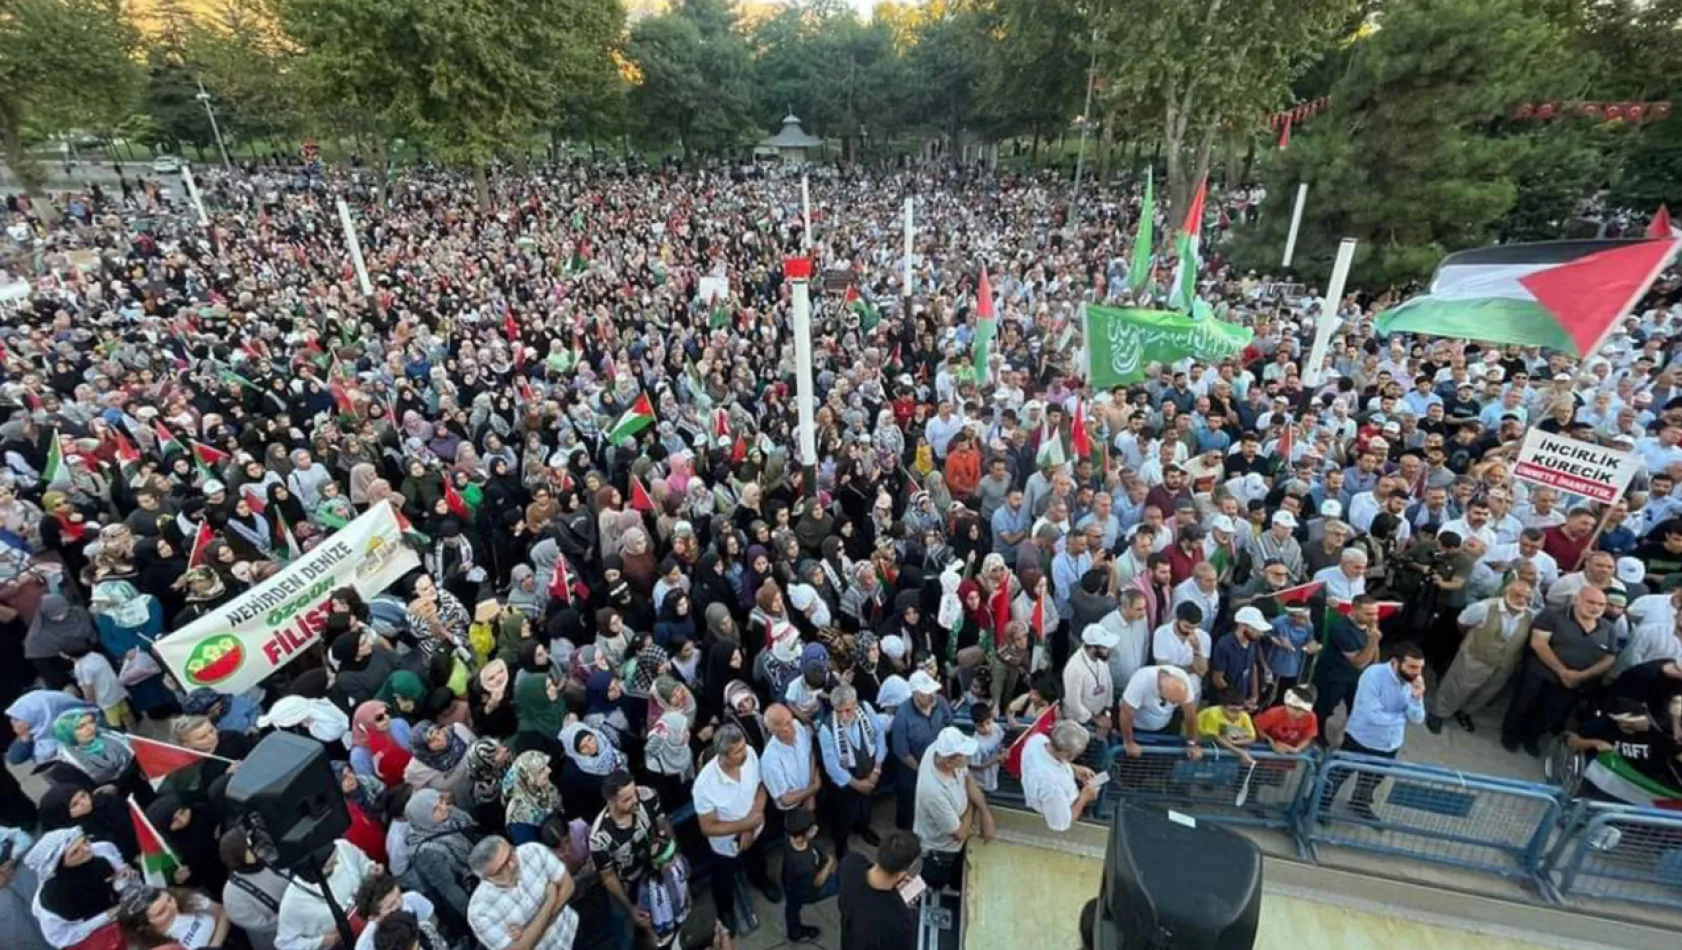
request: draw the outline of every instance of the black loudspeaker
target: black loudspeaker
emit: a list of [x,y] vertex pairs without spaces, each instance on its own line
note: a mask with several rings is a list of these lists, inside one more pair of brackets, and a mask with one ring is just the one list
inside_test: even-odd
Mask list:
[[1138,806],[1120,808],[1113,821],[1106,857],[1095,937],[1098,950],[1249,950],[1253,947],[1260,914],[1262,858],[1254,843],[1230,829]]
[[265,737],[239,765],[228,783],[226,794],[229,810],[249,836],[252,850],[264,863],[281,871],[293,870],[314,853],[329,846],[349,830],[350,818],[324,748],[317,741],[279,730]]

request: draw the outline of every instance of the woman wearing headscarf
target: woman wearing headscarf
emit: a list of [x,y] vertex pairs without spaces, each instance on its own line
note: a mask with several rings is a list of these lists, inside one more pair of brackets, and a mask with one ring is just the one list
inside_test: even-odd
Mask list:
[[162,608],[167,629],[185,602],[184,594],[175,582],[187,571],[187,557],[175,544],[163,537],[142,538],[136,545],[136,560],[140,571],[134,583],[141,592],[156,598]]
[[549,594],[547,590],[547,578],[541,584],[533,567],[523,564],[517,564],[512,569],[510,576],[510,585],[507,597],[507,605],[532,622],[544,618],[547,613]]
[[227,872],[220,860],[219,838],[216,821],[208,805],[192,805],[175,794],[162,794],[145,809],[146,817],[173,852],[186,873],[176,875],[175,884],[193,887],[211,894],[220,893],[226,880]]
[[403,774],[404,781],[415,789],[433,789],[449,793],[454,800],[470,808],[474,799],[467,752],[468,746],[477,739],[466,726],[458,724],[446,727],[424,721],[413,728],[409,747],[412,757]]
[[126,861],[133,861],[139,852],[139,844],[126,801],[122,796],[95,793],[77,786],[53,784],[43,795],[39,804],[40,826],[44,832],[64,828],[80,828],[90,839],[115,845]]
[[497,616],[494,623],[496,632],[495,647],[495,657],[512,669],[518,665],[522,648],[529,642],[534,642],[534,632],[530,617],[518,609],[507,607]]
[[627,701],[623,685],[619,678],[610,671],[596,670],[589,677],[586,684],[586,693],[584,721],[593,728],[608,735],[616,747],[625,747],[631,736],[631,725],[630,716],[625,707]]
[[503,829],[503,817],[501,795],[501,780],[510,758],[509,750],[497,739],[482,737],[470,743],[467,750],[468,778],[471,788],[471,799],[461,803],[463,808],[469,810],[481,828],[490,833],[500,833]]
[[362,703],[376,696],[388,678],[398,667],[397,656],[368,628],[354,625],[347,615],[334,615],[328,619],[325,634],[328,638],[330,659],[337,665],[332,696],[342,709],[353,710]]
[[471,815],[455,805],[455,801],[447,794],[434,789],[421,789],[411,796],[403,813],[409,824],[409,835],[411,870],[422,886],[423,895],[433,902],[440,915],[440,922],[448,932],[459,935],[469,932],[466,918],[470,888],[463,883],[473,879],[468,860],[473,844],[468,834],[476,829]]
[[72,710],[60,714],[53,722],[52,733],[58,745],[57,762],[48,773],[52,782],[90,789],[104,789],[127,796],[132,794],[144,804],[154,797],[153,788],[139,771],[127,736],[102,726],[98,715],[90,710]]
[[647,531],[639,524],[625,529],[620,540],[619,551],[624,576],[638,597],[647,598],[651,596],[658,571],[658,563]]
[[661,603],[659,615],[653,630],[656,643],[669,649],[673,640],[680,636],[689,639],[695,639],[695,622],[691,610],[691,601],[688,593],[680,589],[674,589],[667,592]]
[[373,483],[379,479],[378,469],[373,463],[363,462],[352,466],[349,475],[349,498],[352,504],[363,510],[370,504],[369,490]]
[[221,895],[222,904],[229,921],[241,930],[251,945],[251,950],[274,950],[280,903],[290,883],[288,878],[259,861],[251,849],[245,832],[237,827],[224,832],[219,841],[219,854],[230,875]]
[[[227,513],[224,535],[230,547],[238,559],[252,561],[273,559],[275,555],[277,534],[268,519],[254,511],[247,496],[241,493],[237,498],[231,511]],[[270,490],[278,489],[283,486],[275,485]]]
[[591,820],[600,810],[602,780],[613,771],[626,768],[626,758],[613,743],[608,735],[584,723],[575,721],[566,725],[560,733],[560,741],[566,760],[562,769],[560,788],[567,817],[580,817]]
[[681,709],[672,708],[651,719],[644,750],[644,761],[649,777],[649,782],[659,794],[662,805],[668,812],[680,806],[688,799],[695,774],[694,756],[691,747],[691,720]]
[[63,714],[79,710],[94,714],[98,711],[91,704],[61,691],[43,688],[39,688],[26,693],[14,700],[6,709],[14,739],[7,748],[6,761],[15,765],[31,760],[37,767],[51,764],[59,759],[59,744],[53,733],[54,722]]
[[341,837],[355,845],[372,860],[380,864],[386,864],[386,829],[380,825],[376,818],[380,813],[378,796],[383,790],[377,779],[363,778],[346,762],[332,762],[332,768],[342,794],[351,825]]
[[454,701],[454,695],[446,688],[430,689],[418,674],[407,670],[397,670],[390,675],[380,689],[375,698],[386,705],[388,713],[411,726],[415,723],[428,720],[437,721],[438,715],[446,710]]
[[509,840],[516,845],[540,840],[543,824],[561,811],[561,796],[551,778],[551,757],[545,751],[531,750],[520,753],[513,761],[503,778],[502,787],[505,804],[504,820]]
[[350,720],[344,712],[328,700],[289,695],[276,700],[257,720],[257,726],[262,729],[279,729],[311,738],[327,747],[329,756],[343,757],[346,738],[350,730]]
[[758,752],[763,752],[769,733],[764,720],[758,696],[746,682],[741,680],[731,680],[724,690],[726,707],[722,718],[725,723],[733,724],[742,729],[752,747]]
[[408,722],[391,716],[385,703],[372,699],[357,706],[352,717],[350,764],[358,774],[373,775],[390,788],[402,782],[412,757],[409,749],[413,733]]
[[[329,950],[337,946],[338,936],[334,916],[318,885],[299,876],[294,878],[282,896],[277,916],[276,946],[290,950]],[[323,864],[327,888],[340,908],[352,908],[357,888],[374,870],[374,863],[354,845],[342,839],[334,842],[331,853]]]
[[514,704],[517,716],[517,723],[512,742],[512,749],[518,753],[534,750],[550,754],[558,754],[557,739],[566,721],[566,707],[559,685],[548,677],[529,677],[516,684]]
[[715,602],[707,606],[706,617],[708,630],[704,645],[701,684],[701,715],[708,722],[722,715],[726,707],[725,688],[732,681],[749,674],[748,664],[733,617],[724,604]]
[[471,710],[471,720],[474,731],[483,735],[507,735],[514,729],[516,722],[513,700],[513,682],[509,664],[498,658],[484,665],[468,684],[468,704]]
[[42,598],[40,609],[24,638],[24,655],[35,667],[44,685],[56,691],[72,684],[73,678],[70,661],[64,654],[80,653],[97,645],[97,637],[91,616],[84,608],[72,605],[62,594],[48,594]]
[[120,903],[120,891],[134,880],[136,872],[126,864],[114,845],[90,840],[80,828],[65,828],[46,832],[20,860],[40,882],[31,908],[49,946],[64,950],[103,948],[120,945],[115,936],[117,930],[116,913]]

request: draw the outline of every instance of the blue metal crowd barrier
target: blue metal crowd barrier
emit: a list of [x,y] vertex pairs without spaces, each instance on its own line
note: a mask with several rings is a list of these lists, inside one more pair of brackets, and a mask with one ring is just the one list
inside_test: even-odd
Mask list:
[[1573,807],[1563,833],[1543,868],[1544,876],[1562,898],[1583,897],[1615,900],[1682,909],[1682,812],[1579,800]]
[[[1323,761],[1299,814],[1298,845],[1317,861],[1319,846],[1332,845],[1416,859],[1523,880],[1546,894],[1542,870],[1546,846],[1563,813],[1559,790],[1545,785],[1478,775],[1374,757],[1336,753]],[[1367,797],[1371,803],[1364,810],[1355,796]]]
[[[1206,749],[1199,760],[1191,760],[1180,742],[1168,746],[1142,746],[1139,758],[1129,758],[1118,748],[1107,768],[1112,780],[1105,798],[1115,801],[1133,801],[1166,806],[1202,820],[1223,824],[1289,830],[1294,828],[1304,789],[1313,783],[1315,759],[1307,755],[1279,755],[1267,750],[1251,750],[1252,765],[1246,765],[1237,755],[1218,749]],[[1112,809],[1105,807],[1102,815],[1107,818]]]

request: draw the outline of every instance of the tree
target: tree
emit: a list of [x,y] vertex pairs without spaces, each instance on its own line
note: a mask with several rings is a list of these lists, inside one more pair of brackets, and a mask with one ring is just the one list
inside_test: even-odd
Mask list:
[[752,70],[751,54],[745,39],[736,31],[733,13],[721,0],[686,0],[668,13],[640,21],[632,30],[626,50],[641,75],[629,98],[633,118],[642,124],[645,139],[654,140],[675,132],[687,158],[697,153],[728,154],[753,125],[751,84]]
[[956,146],[976,113],[977,88],[985,49],[987,20],[983,10],[968,0],[952,0],[936,9],[932,7],[918,27],[915,44],[908,53],[907,64],[918,94],[912,113],[915,119],[942,130],[949,142]]
[[563,91],[593,82],[608,89],[600,74],[617,69],[612,57],[623,29],[624,13],[618,0],[274,0],[280,22],[302,48],[307,86],[320,106],[339,110],[373,138],[376,163],[381,168],[391,140],[401,133],[420,137],[445,160],[473,168],[480,203],[489,203],[488,166],[500,154],[522,161],[530,139],[555,127],[564,98]]
[[862,23],[850,8],[835,6],[831,0],[824,0],[816,5],[791,6],[757,25],[749,37],[756,56],[754,64],[755,113],[762,123],[780,118],[788,108],[797,112],[810,132],[841,137],[848,158],[854,158],[859,140],[873,129],[879,136],[890,135],[902,125],[913,86],[887,25]]
[[1169,204],[1174,209],[1183,208],[1197,184],[1208,172],[1212,149],[1222,127],[1259,127],[1264,116],[1287,102],[1290,80],[1321,54],[1354,8],[1354,0],[1094,0],[1100,36],[1099,74],[1111,80],[1113,94],[1152,102],[1161,118],[1161,143],[1168,176]]
[[996,0],[983,9],[985,46],[979,53],[980,68],[975,101],[981,126],[992,137],[1026,133],[1034,138],[1036,162],[1038,143],[1068,129],[1071,119],[1083,109],[1085,86],[1091,64],[1092,34],[1090,0]]
[[129,107],[137,81],[132,54],[139,39],[132,25],[124,18],[120,0],[11,0],[0,8],[0,146],[6,162],[30,195],[40,195],[45,176],[26,152],[25,128],[60,134],[75,129],[111,130],[131,111]]
[[1289,226],[1289,200],[1299,181],[1310,184],[1307,208],[1297,246],[1297,271],[1319,281],[1328,271],[1339,237],[1360,239],[1352,279],[1381,287],[1425,278],[1445,253],[1491,242],[1517,202],[1524,179],[1544,198],[1531,221],[1522,216],[1509,222],[1520,234],[1535,234],[1567,199],[1582,168],[1582,157],[1546,138],[1554,133],[1517,125],[1506,118],[1515,103],[1542,96],[1569,99],[1584,80],[1566,47],[1566,30],[1539,11],[1537,0],[1399,0],[1387,6],[1382,28],[1358,45],[1343,76],[1333,86],[1331,109],[1293,134],[1289,150],[1268,156],[1266,180],[1270,201],[1259,222],[1240,230],[1233,257],[1241,266],[1273,269]]

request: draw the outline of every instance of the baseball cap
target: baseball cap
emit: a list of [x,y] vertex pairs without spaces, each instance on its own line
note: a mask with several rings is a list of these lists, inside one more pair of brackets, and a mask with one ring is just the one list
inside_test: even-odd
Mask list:
[[939,694],[940,690],[939,684],[926,672],[919,670],[912,674],[909,680],[909,685],[913,693],[925,695]]
[[944,757],[954,755],[973,756],[977,750],[978,744],[975,739],[965,734],[955,727],[949,726],[941,730],[933,744],[935,755]]
[[1082,631],[1081,638],[1083,644],[1108,649],[1113,649],[1119,641],[1119,635],[1100,624],[1090,624]]
[[1268,629],[1270,625],[1259,609],[1252,606],[1247,606],[1240,609],[1236,614],[1234,620],[1236,624],[1259,630]]
[[1236,527],[1232,519],[1226,515],[1216,515],[1211,522],[1211,527],[1215,531],[1227,534],[1231,534],[1236,531]]
[[1619,580],[1626,584],[1642,583],[1646,574],[1646,567],[1640,559],[1633,557],[1623,557],[1616,560],[1616,575]]
[[1271,522],[1276,525],[1282,525],[1293,529],[1298,526],[1298,522],[1292,512],[1281,510],[1276,512],[1272,515]]

